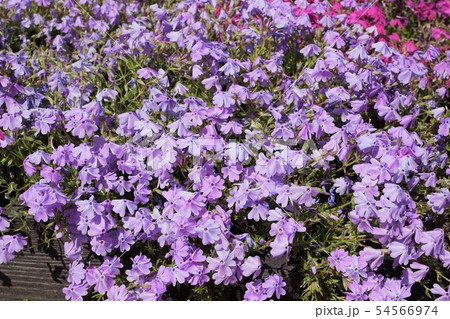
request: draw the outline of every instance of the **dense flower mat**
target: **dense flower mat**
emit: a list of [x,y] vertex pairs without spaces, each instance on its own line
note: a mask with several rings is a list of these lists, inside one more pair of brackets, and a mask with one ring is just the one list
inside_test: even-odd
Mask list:
[[[3,211],[0,217],[0,264],[6,263],[27,248],[28,216],[50,231],[43,244],[63,239],[66,257],[71,260],[67,287],[63,290],[67,299],[121,300],[220,299],[256,300],[279,299],[316,300],[449,300],[450,233],[449,98],[450,64],[449,29],[450,1],[375,1],[187,0],[183,1],[97,0],[0,0],[0,181]],[[93,252],[88,258],[82,258],[82,248]]]

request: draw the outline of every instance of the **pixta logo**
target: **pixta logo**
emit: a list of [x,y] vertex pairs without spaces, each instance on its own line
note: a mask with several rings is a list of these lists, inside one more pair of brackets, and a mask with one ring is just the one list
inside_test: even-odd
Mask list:
[[350,306],[346,309],[341,307],[329,307],[323,306],[325,307],[316,308],[316,313],[315,317],[330,316],[342,316],[349,317],[353,318],[359,315],[359,308],[357,308]]

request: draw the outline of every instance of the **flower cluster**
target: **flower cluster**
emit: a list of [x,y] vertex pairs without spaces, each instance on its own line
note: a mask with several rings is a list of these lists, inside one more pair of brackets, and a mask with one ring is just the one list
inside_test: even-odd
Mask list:
[[[369,300],[403,300],[412,296],[412,286],[420,286],[430,298],[448,299],[446,271],[450,266],[449,236],[450,180],[449,148],[450,112],[449,106],[450,54],[444,20],[449,17],[449,1],[406,1],[411,17],[397,18],[392,0],[383,5],[361,1],[282,0],[228,1],[190,0],[167,1],[160,5],[134,0],[83,1],[31,0],[0,0],[0,71],[0,146],[6,155],[1,171],[9,167],[13,188],[6,186],[11,214],[0,216],[0,265],[7,262],[25,247],[26,239],[9,224],[15,205],[23,205],[14,218],[31,216],[37,222],[51,225],[55,238],[63,240],[66,257],[71,261],[65,295],[67,299],[158,300],[177,298],[177,291],[184,290],[182,298],[263,300],[284,298]],[[288,275],[270,263],[280,259],[302,276],[303,285],[288,287]],[[328,288],[320,287],[324,274],[332,274]],[[414,29],[421,21],[424,30]]]

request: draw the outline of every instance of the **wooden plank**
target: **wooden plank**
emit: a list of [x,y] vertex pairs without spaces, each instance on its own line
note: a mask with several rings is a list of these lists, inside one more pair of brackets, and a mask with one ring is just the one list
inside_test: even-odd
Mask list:
[[28,236],[28,243],[26,247],[38,247],[30,250],[25,250],[17,255],[15,259],[6,264],[0,265],[0,300],[64,300],[63,287],[67,286],[67,275],[70,262],[64,257],[63,242],[61,241],[53,242],[49,248],[37,244],[42,242],[42,229],[36,226],[33,220],[29,219],[28,223],[29,227],[34,230]]

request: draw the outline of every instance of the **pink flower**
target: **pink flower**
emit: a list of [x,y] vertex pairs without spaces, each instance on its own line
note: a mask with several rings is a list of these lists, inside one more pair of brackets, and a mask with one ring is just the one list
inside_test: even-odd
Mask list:
[[396,19],[391,20],[389,24],[394,27],[398,27],[400,29],[404,28],[403,27],[403,25],[400,19],[396,18]]
[[405,51],[409,54],[410,54],[414,53],[417,49],[416,45],[411,41],[408,41],[403,44],[403,50]]
[[207,222],[202,225],[201,224],[195,229],[200,238],[202,238],[202,242],[204,245],[211,244],[218,240],[219,238],[220,232],[221,234],[220,226],[213,221],[215,220],[209,219]]
[[393,32],[390,36],[389,34],[389,39],[394,42],[400,41],[400,38],[398,34],[394,32],[394,34]]
[[438,28],[432,27],[434,28],[431,28],[432,37],[437,40],[441,39],[443,37],[448,38],[446,39],[450,38],[450,34],[448,34],[445,30]]

